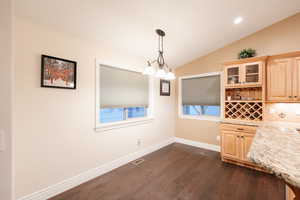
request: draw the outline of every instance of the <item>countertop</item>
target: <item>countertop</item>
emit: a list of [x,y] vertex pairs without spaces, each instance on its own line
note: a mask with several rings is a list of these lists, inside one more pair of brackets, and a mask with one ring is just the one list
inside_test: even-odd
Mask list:
[[276,125],[276,126],[268,124],[259,127],[254,138],[248,154],[248,158],[258,165],[263,167],[272,172],[282,179],[286,182],[295,187],[300,188],[300,134],[293,128],[286,128]]
[[222,120],[221,123],[231,124],[240,125],[254,126],[258,126],[262,124],[262,122],[250,122],[246,121],[230,120]]
[[223,120],[222,123],[232,124],[241,125],[254,126],[258,126],[256,127],[263,125],[277,125],[286,128],[293,128],[299,131],[300,131],[300,123],[291,122],[277,121],[270,121],[252,122],[243,121],[233,120]]

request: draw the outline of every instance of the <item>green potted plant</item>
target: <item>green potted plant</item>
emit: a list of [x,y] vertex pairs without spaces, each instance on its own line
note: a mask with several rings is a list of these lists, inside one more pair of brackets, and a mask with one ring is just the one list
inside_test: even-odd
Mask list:
[[238,54],[238,58],[240,59],[249,58],[256,56],[256,50],[255,50],[251,48],[246,48],[248,49],[244,49]]

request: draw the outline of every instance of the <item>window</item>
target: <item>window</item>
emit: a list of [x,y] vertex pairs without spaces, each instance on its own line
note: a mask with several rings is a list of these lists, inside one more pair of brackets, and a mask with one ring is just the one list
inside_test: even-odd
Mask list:
[[220,106],[213,106],[195,105],[183,105],[183,114],[186,115],[192,115],[196,116],[199,115],[216,116],[220,116]]
[[146,117],[147,115],[147,107],[130,107],[128,108],[101,108],[100,111],[100,123],[106,123],[120,121],[126,120],[132,118]]
[[113,67],[106,65],[101,64],[97,64],[96,91],[96,128],[112,125],[140,121],[144,121],[149,118],[150,114],[150,82],[148,76],[143,75],[139,72],[129,70],[121,68]]
[[200,119],[219,119],[221,115],[221,110],[220,106],[221,98],[221,93],[220,86],[221,84],[220,79],[221,73],[217,72],[215,73],[205,74],[189,77],[181,77],[179,82],[180,86],[181,94],[179,97],[180,107],[179,112],[182,117],[192,117]]

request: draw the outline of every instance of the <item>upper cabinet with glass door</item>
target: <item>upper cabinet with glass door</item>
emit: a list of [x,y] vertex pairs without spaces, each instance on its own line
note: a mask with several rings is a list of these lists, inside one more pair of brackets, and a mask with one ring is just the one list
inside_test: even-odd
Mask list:
[[225,68],[226,85],[229,86],[240,85],[241,83],[241,67],[238,65],[234,66],[229,66]]
[[[240,61],[233,62],[226,64],[225,69],[225,87],[251,87],[260,86],[262,85],[264,68],[265,64],[265,61],[259,61],[256,57],[256,61],[253,57],[252,59],[238,60]],[[247,61],[245,62],[242,61]]]
[[263,62],[257,62],[253,63],[248,63],[243,65],[243,80],[242,84],[259,85],[263,84],[262,83],[262,74]]

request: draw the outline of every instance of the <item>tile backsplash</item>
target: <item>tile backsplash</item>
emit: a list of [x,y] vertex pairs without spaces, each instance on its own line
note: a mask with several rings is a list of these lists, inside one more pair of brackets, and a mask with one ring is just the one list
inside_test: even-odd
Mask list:
[[300,123],[300,103],[273,103],[271,104],[266,104],[265,113],[265,120],[268,121],[277,121],[296,122]]

